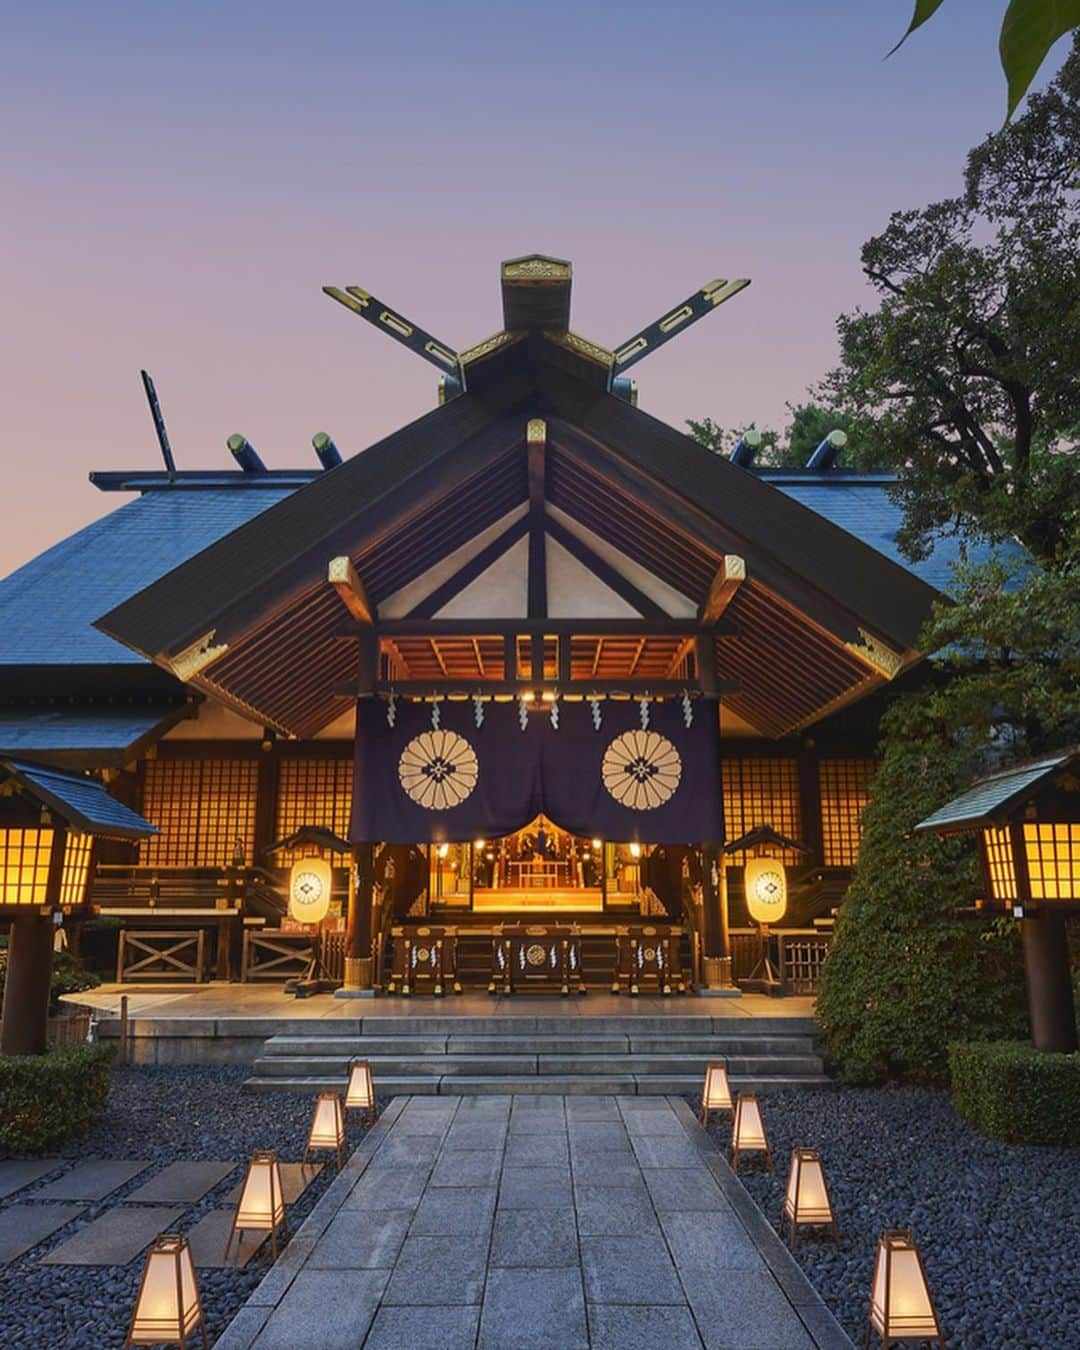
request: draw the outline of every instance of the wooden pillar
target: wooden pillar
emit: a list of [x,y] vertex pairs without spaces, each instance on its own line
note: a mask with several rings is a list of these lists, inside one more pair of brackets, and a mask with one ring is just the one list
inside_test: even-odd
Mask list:
[[705,982],[707,988],[726,988],[731,986],[731,962],[725,858],[717,846],[708,844],[701,849],[701,862],[703,909],[703,950]]
[[374,893],[374,846],[370,843],[354,844],[351,873],[345,949],[345,990],[367,991],[372,988],[373,901]]
[[53,925],[50,917],[36,912],[16,917],[10,926],[7,969],[0,1034],[0,1054],[7,1056],[44,1054],[47,1046],[47,1025],[51,986]]
[[1078,1046],[1067,937],[1063,915],[1044,910],[1033,917],[1024,917],[1021,926],[1032,1041],[1037,1050],[1068,1054],[1076,1051]]

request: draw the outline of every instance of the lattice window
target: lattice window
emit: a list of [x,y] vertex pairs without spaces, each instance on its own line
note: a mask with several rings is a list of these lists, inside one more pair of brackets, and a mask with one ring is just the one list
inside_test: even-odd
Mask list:
[[62,907],[80,907],[84,902],[87,878],[93,846],[93,836],[89,834],[78,834],[69,833],[66,838],[62,875],[60,901]]
[[142,814],[160,829],[161,835],[139,845],[141,862],[166,866],[229,866],[239,843],[249,864],[253,861],[258,762],[245,759],[216,760],[164,759],[147,762]]
[[1005,826],[1000,828],[988,828],[983,831],[983,837],[987,867],[992,895],[995,900],[1012,902],[1018,899],[1009,827]]
[[1071,900],[1076,898],[1080,887],[1080,824],[1057,823],[1024,823],[1023,829],[1032,900]]
[[0,828],[0,904],[11,906],[39,904],[43,902],[48,875],[53,835],[52,828]]
[[[276,825],[276,838],[287,837],[303,826],[318,826],[330,830],[341,838],[348,838],[351,808],[353,763],[351,759],[285,759],[280,762]],[[312,854],[311,846],[296,851],[280,850],[273,859],[280,866],[289,866],[299,856]],[[345,860],[339,855],[323,850],[320,855],[339,865]]]
[[853,867],[856,861],[861,837],[861,817],[869,799],[869,785],[876,767],[875,761],[864,759],[826,759],[819,763],[824,865],[832,867]]
[[[722,766],[726,838],[731,842],[760,825],[768,825],[790,839],[801,839],[801,817],[797,762],[792,759],[746,758],[723,761]],[[786,864],[797,864],[803,856],[793,850],[782,850],[778,852]]]

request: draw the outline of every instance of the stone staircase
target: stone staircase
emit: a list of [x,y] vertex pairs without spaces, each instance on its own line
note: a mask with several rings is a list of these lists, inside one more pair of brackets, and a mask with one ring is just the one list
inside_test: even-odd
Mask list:
[[245,1086],[254,1091],[307,1091],[344,1089],[350,1058],[369,1059],[379,1094],[579,1093],[680,1094],[699,1092],[708,1061],[725,1059],[734,1088],[762,1092],[786,1088],[823,1086],[829,1082],[815,1043],[811,1018],[748,1018],[697,1016],[533,1017],[515,1015],[503,1017],[372,1017],[286,1029],[267,1040]]

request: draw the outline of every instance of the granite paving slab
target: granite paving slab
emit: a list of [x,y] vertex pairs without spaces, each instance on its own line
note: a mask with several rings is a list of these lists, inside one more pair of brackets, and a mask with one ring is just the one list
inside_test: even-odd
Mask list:
[[196,1203],[216,1185],[225,1179],[238,1165],[234,1162],[215,1162],[179,1161],[170,1164],[157,1175],[126,1196],[124,1201],[141,1203],[180,1202]]
[[91,1159],[78,1164],[63,1176],[31,1194],[30,1198],[37,1200],[67,1200],[100,1201],[150,1167],[150,1163],[142,1161],[137,1162],[115,1161]]
[[85,1207],[77,1204],[58,1204],[43,1205],[14,1204],[0,1211],[0,1264],[11,1262],[28,1251],[84,1212]]
[[387,1278],[386,1270],[354,1271],[346,1281],[337,1270],[304,1270],[297,1275],[259,1333],[254,1343],[257,1350],[353,1350],[362,1344],[375,1315]]
[[42,1160],[10,1160],[0,1161],[0,1200],[4,1199],[36,1181],[62,1164],[60,1159]]
[[229,1261],[225,1259],[225,1247],[231,1231],[235,1208],[215,1209],[203,1215],[187,1235],[191,1244],[194,1263],[197,1269],[220,1269],[246,1266],[264,1244],[269,1242],[269,1235],[264,1232],[245,1231],[240,1237],[239,1244],[234,1240],[231,1244]]
[[471,1098],[394,1098],[224,1334],[222,1350],[355,1346],[370,1350],[576,1350],[851,1350],[851,1344],[684,1102],[677,1098],[510,1098],[502,1095],[487,1109]]
[[90,1266],[123,1266],[135,1259],[158,1234],[172,1230],[184,1213],[182,1208],[117,1206],[108,1210],[44,1257],[40,1264]]

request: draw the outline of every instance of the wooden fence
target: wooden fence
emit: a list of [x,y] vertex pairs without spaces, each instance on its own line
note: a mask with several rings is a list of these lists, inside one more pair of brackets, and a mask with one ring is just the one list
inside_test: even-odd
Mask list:
[[[829,950],[832,934],[815,929],[773,930],[769,936],[780,975],[787,992],[794,994],[815,994],[819,986],[821,973]],[[732,977],[735,982],[749,978],[763,955],[760,934],[756,929],[733,929],[730,933],[732,960]]]

